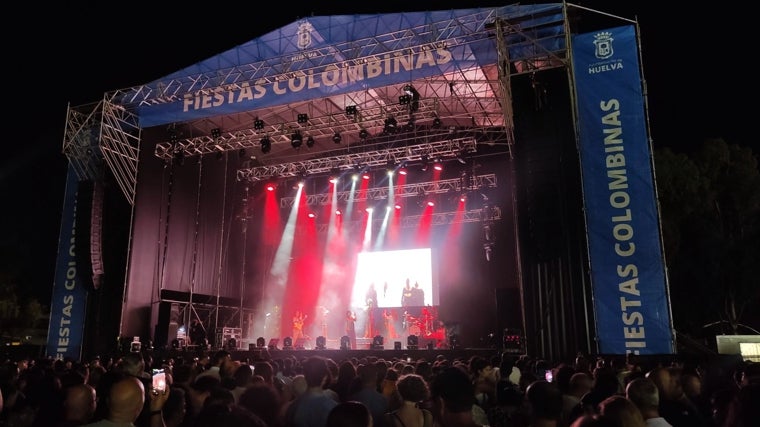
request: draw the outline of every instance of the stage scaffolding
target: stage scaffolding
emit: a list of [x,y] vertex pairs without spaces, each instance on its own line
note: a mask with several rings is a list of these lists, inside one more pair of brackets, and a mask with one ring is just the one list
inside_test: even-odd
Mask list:
[[[349,64],[359,64],[381,55],[406,55],[415,46],[461,46],[478,43],[492,43],[499,63],[482,67],[448,69],[444,72],[398,84],[249,111],[166,125],[164,140],[156,142],[154,155],[171,168],[188,158],[209,155],[236,155],[249,160],[237,172],[238,181],[253,182],[370,167],[416,163],[429,159],[459,161],[484,149],[490,155],[511,159],[515,142],[511,88],[513,76],[568,66],[567,49],[546,50],[547,40],[564,40],[567,26],[564,3],[522,10],[521,6],[472,9],[472,14],[416,25],[332,46],[320,54],[305,58],[312,63],[302,73],[322,67],[321,58],[339,54]],[[218,91],[238,90],[250,82],[269,84],[286,79],[294,73],[288,69],[286,56],[230,66],[200,74],[176,76],[137,86],[109,92],[96,104],[68,108],[63,150],[81,180],[100,178],[105,163],[130,205],[134,205],[142,134],[138,112],[140,107],[176,102],[197,93],[211,95]],[[201,299],[161,295],[158,300],[182,305],[186,321],[202,310],[210,318],[229,310],[225,326],[242,326],[247,315],[240,304],[216,295]],[[424,182],[410,185],[410,191],[435,192],[445,188],[454,192],[496,186],[495,177],[478,175],[474,184]],[[466,211],[459,222],[483,222],[485,227],[502,218],[501,207],[487,205]],[[433,224],[445,224],[454,221],[454,212],[435,213]],[[304,145],[295,150],[290,141],[295,132],[303,135]],[[413,102],[400,101],[410,86],[415,90]],[[366,197],[381,197],[386,188],[374,188]],[[402,227],[417,224],[418,217],[404,217]],[[271,152],[261,150],[264,137],[271,143]],[[509,54],[514,48],[522,52],[518,61]],[[556,33],[544,31],[553,25],[564,30]],[[309,195],[323,204],[325,195]],[[389,118],[394,120],[396,128],[388,129]],[[283,198],[282,205],[293,201]]]

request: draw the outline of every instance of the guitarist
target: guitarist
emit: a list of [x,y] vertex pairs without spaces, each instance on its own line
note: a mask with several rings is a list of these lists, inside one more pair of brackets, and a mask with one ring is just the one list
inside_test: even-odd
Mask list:
[[295,314],[293,318],[293,334],[292,338],[294,343],[298,341],[299,338],[304,338],[303,331],[304,321],[308,317],[299,310],[296,310]]

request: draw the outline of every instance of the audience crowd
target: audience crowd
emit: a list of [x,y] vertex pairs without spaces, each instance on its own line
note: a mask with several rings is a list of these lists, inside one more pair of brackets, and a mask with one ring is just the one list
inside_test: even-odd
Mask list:
[[[442,353],[431,352],[431,357],[412,360],[405,356],[385,359],[376,353],[335,360],[320,352],[293,353],[279,356],[266,353],[255,360],[236,360],[224,349],[199,357],[180,357],[155,360],[150,352],[127,353],[108,360],[81,361],[48,359],[5,360],[0,368],[0,427],[134,426],[139,427],[434,427],[571,427],[594,426],[636,427],[747,427],[760,425],[760,363],[739,360],[727,365],[719,359],[702,364],[647,360],[634,356],[595,357],[579,355],[573,360],[554,362],[495,351],[492,357],[477,355],[450,359]],[[167,387],[162,391],[156,388],[151,374],[157,369],[163,370]]]

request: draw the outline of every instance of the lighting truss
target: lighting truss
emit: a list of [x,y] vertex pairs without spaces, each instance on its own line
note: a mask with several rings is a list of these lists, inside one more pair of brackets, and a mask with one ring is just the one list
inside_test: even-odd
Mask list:
[[[471,223],[484,221],[485,208],[465,211],[459,216],[456,211],[433,213],[431,220],[431,225],[436,226],[460,223]],[[400,228],[415,228],[419,226],[422,215],[404,216],[400,222]],[[364,221],[358,220],[343,223],[344,228],[355,232],[365,225]],[[488,221],[495,221],[501,219],[501,209],[497,207],[488,208]],[[320,223],[315,226],[318,234],[328,233],[329,223]],[[373,226],[378,227],[383,224],[384,218],[377,218],[373,220]]]
[[411,145],[404,147],[393,147],[383,150],[353,153],[268,166],[262,166],[237,170],[237,181],[244,181],[254,182],[273,178],[296,177],[306,174],[328,173],[337,169],[343,171],[353,170],[358,165],[370,167],[386,166],[389,160],[399,162],[405,161],[409,162],[420,161],[424,154],[430,158],[451,159],[455,158],[463,153],[472,153],[477,151],[477,142],[473,137],[448,139],[441,141]]
[[381,107],[361,108],[357,115],[348,116],[343,112],[313,117],[309,117],[307,124],[297,120],[266,125],[262,129],[250,128],[221,133],[216,137],[205,135],[173,141],[166,141],[158,143],[155,148],[155,156],[168,161],[177,153],[186,157],[259,146],[260,138],[267,137],[272,144],[289,143],[292,133],[299,130],[315,138],[331,137],[336,133],[356,132],[361,128],[383,128],[386,118],[393,116],[400,123],[407,123],[413,116],[415,121],[432,120],[438,117],[437,107],[438,99],[419,100],[420,108],[412,114],[406,106],[389,104]]
[[[394,188],[394,197],[416,197],[420,194],[436,194],[460,192],[474,188],[497,188],[497,179],[495,174],[473,176],[473,181],[466,183],[469,185],[463,185],[463,180],[458,178],[401,185]],[[388,185],[361,190],[356,190],[351,198],[352,191],[337,192],[338,201],[348,202],[350,200],[356,201],[369,200],[380,200],[387,199],[389,195]],[[323,193],[321,194],[307,195],[306,200],[307,205],[326,205],[332,203],[332,193]],[[280,208],[292,207],[296,199],[295,197],[282,197],[280,201]]]

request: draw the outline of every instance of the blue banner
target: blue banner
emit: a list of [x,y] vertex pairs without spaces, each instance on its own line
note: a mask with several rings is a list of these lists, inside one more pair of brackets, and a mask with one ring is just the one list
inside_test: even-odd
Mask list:
[[573,64],[577,93],[579,140],[591,274],[599,351],[605,354],[672,354],[674,350],[669,300],[661,242],[650,147],[648,140],[635,29],[631,25],[572,37]]
[[304,18],[139,88],[139,92],[126,92],[122,101],[129,103],[142,98],[158,98],[160,102],[142,102],[138,109],[139,124],[142,128],[241,112],[372,89],[439,75],[453,75],[497,64],[498,58],[492,35],[482,30],[481,26],[498,18],[519,20],[521,30],[507,35],[511,61],[531,60],[565,48],[563,9],[561,2],[536,5],[512,5],[494,8],[459,9],[425,12],[323,16]]
[[89,236],[76,236],[76,220],[78,181],[74,168],[69,165],[59,239],[59,247],[56,265],[46,352],[48,356],[60,359],[69,357],[79,361],[81,357],[86,308],[87,291],[82,283],[78,278],[87,272],[78,271],[77,266],[75,248],[76,238],[89,239]]

